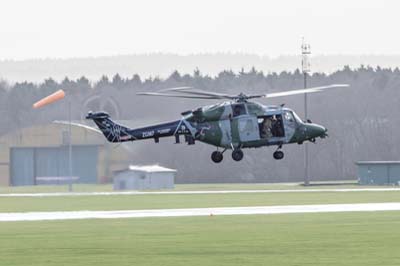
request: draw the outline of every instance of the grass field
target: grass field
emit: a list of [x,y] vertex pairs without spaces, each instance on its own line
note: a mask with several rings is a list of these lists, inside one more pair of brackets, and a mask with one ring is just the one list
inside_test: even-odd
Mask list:
[[297,214],[285,215],[229,216],[141,219],[60,221],[54,222],[24,222],[0,223],[0,265],[36,265],[47,266],[72,265],[76,266],[87,265],[116,265],[121,266],[130,265],[161,265],[165,266],[194,265],[272,265],[276,266],[283,265],[351,265],[355,266],[400,265],[400,212],[378,212],[372,213]]
[[163,195],[124,195],[102,196],[75,196],[53,197],[0,197],[0,212],[42,211],[95,210],[123,210],[146,209],[180,208],[221,207],[257,206],[280,205],[321,204],[345,203],[400,202],[400,191],[386,191],[384,192],[376,191],[374,192],[320,192],[298,193],[255,193],[233,194],[195,194]]
[[[47,266],[72,265],[76,266],[89,265],[103,266],[107,265],[160,265],[164,266],[197,265],[239,266],[244,265],[300,266],[307,265],[400,265],[400,212],[386,212],[325,213],[313,214],[245,215],[194,217],[115,219],[103,219],[27,222],[0,222],[0,266],[17,265],[34,265]],[[225,207],[311,204],[388,202],[400,202],[400,191],[380,191],[364,192],[331,192],[216,194],[172,194],[91,196],[25,197],[0,197],[0,212],[47,211],[92,210],[121,210],[208,207]],[[185,185],[176,190],[224,190],[247,189],[295,189],[304,187],[293,185],[240,184],[218,185],[204,185],[199,186]],[[100,186],[76,186],[81,191],[109,191],[112,187]],[[54,192],[53,187],[30,188],[10,192]],[[310,188],[333,188],[331,185]],[[346,185],[339,188],[352,187]]]
[[[262,190],[277,189],[305,189],[304,186],[299,183],[235,183],[231,184],[177,184],[172,191],[179,191],[212,190],[256,190],[258,189]],[[0,193],[35,193],[58,192],[68,192],[68,185],[50,186],[41,185],[43,186],[28,186],[6,187],[0,187]],[[348,181],[332,182],[320,183],[306,187],[308,189],[315,189],[348,188],[361,188],[366,186],[360,186],[356,184],[356,181],[352,180]],[[107,192],[113,190],[112,184],[100,184],[96,185],[76,184],[73,186],[74,192]]]

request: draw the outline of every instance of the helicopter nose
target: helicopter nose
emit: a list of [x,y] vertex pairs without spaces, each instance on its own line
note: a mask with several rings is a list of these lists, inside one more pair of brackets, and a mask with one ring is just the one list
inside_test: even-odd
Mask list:
[[327,134],[328,130],[328,129],[322,126],[321,126],[323,130],[323,131],[320,136],[322,138],[324,138],[328,136],[328,132]]
[[319,137],[324,138],[328,136],[327,133],[328,129],[320,125],[316,124],[313,124],[309,125],[310,129],[309,133],[311,138],[315,138]]

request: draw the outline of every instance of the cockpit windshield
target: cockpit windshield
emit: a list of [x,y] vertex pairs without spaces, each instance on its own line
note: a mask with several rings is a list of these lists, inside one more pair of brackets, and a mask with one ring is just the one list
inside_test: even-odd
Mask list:
[[290,122],[294,122],[294,118],[292,112],[286,111],[284,113],[285,120]]
[[303,123],[300,117],[299,117],[293,110],[292,113],[295,119],[298,123]]
[[295,122],[298,123],[302,123],[302,122],[298,115],[294,112],[290,110],[286,110],[285,112],[284,110],[284,116],[285,120],[291,123]]

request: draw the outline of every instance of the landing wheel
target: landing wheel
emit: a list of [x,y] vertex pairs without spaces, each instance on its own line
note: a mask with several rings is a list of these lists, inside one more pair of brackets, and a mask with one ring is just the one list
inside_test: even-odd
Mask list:
[[244,155],[242,150],[238,149],[236,151],[235,149],[232,153],[232,156],[233,160],[238,161],[242,160],[242,159]]
[[223,160],[223,156],[222,152],[218,151],[215,151],[211,154],[211,158],[214,163],[219,163]]
[[284,155],[284,154],[283,152],[278,150],[279,151],[275,151],[273,154],[274,159],[279,160],[283,159]]

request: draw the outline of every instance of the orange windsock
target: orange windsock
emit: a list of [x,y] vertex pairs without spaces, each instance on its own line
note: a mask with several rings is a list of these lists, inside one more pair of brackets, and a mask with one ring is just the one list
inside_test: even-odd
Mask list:
[[52,103],[65,97],[65,93],[63,90],[59,90],[54,93],[40,100],[33,104],[33,108],[39,108]]

